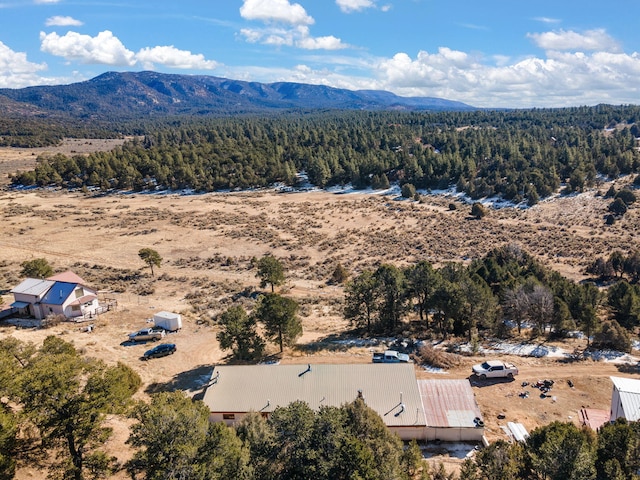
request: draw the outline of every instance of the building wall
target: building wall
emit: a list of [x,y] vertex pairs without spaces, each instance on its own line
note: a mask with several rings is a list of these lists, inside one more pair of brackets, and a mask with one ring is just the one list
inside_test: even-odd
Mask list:
[[618,418],[622,417],[626,418],[617,388],[614,387],[612,395],[611,406],[611,412],[610,421],[614,421]]
[[70,305],[75,299],[72,294],[63,304],[64,314],[67,318],[72,318],[82,316],[86,313],[87,314],[95,314],[95,312],[99,306],[98,299],[95,299],[89,303],[80,305],[78,309],[74,310],[72,305]]
[[64,315],[64,309],[62,305],[39,304],[41,310],[42,316],[41,318],[45,318],[49,315]]
[[44,319],[46,315],[43,310],[41,304],[37,303],[34,303],[30,304],[29,309],[30,313],[35,319],[40,320]]
[[425,426],[417,426],[415,427],[389,427],[390,431],[397,434],[402,440],[407,441],[414,440],[421,441],[425,440]]
[[45,315],[43,313],[38,302],[40,301],[40,297],[33,295],[26,294],[20,293],[14,293],[14,300],[22,302],[29,303],[28,314],[39,320],[43,319]]
[[[425,426],[417,426],[415,427],[389,427],[390,431],[397,434],[402,440],[409,441],[414,439],[420,441],[425,439]],[[223,422],[228,426],[233,426],[243,418],[247,413],[231,413],[211,412],[209,418],[210,422]],[[233,415],[233,419],[229,417]]]
[[426,427],[426,432],[425,439],[428,441],[435,441],[437,440],[445,442],[481,442],[484,434],[484,428],[472,428],[450,427]]

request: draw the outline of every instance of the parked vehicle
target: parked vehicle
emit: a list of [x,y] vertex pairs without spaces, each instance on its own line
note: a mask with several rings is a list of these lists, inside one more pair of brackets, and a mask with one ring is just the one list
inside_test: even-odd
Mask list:
[[144,353],[143,358],[145,360],[162,357],[175,353],[176,349],[176,345],[169,343],[164,343],[158,345]]
[[160,328],[152,327],[148,327],[150,328],[145,328],[133,333],[129,334],[129,340],[133,342],[152,341],[156,341],[160,340],[165,337],[165,333],[164,329]]
[[516,365],[498,360],[490,360],[480,364],[475,365],[471,368],[473,373],[482,379],[489,378],[512,378],[519,373]]
[[164,328],[164,330],[172,332],[180,330],[182,327],[182,322],[181,315],[174,313],[165,311],[161,311],[153,315],[153,320],[156,327]]
[[392,350],[388,350],[384,352],[375,352],[372,359],[373,363],[406,363],[411,361],[409,355]]

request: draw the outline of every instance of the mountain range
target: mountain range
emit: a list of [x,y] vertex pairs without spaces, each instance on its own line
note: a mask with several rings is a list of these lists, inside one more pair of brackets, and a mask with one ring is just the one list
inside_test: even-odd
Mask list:
[[317,85],[285,82],[269,83],[248,82],[217,77],[168,74],[144,71],[140,72],[107,72],[90,80],[66,85],[28,87],[20,89],[0,89],[0,114],[11,116],[21,115],[44,117],[48,116],[103,119],[129,119],[152,116],[157,117],[176,115],[218,115],[248,113],[262,113],[291,110],[313,111],[320,110],[396,110],[414,111],[474,110],[475,108],[464,103],[432,97],[402,97],[386,91],[370,90],[349,90]]

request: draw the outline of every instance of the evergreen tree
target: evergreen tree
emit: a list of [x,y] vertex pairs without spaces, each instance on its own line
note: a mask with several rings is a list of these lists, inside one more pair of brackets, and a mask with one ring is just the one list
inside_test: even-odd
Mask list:
[[264,342],[257,332],[255,318],[247,315],[246,311],[240,306],[234,306],[229,308],[221,314],[218,320],[221,329],[216,336],[222,350],[226,350],[231,349],[235,358],[239,360],[250,360],[258,358],[263,354],[264,348]]
[[142,383],[139,376],[128,367],[121,363],[108,367],[99,361],[82,358],[72,345],[57,337],[47,337],[39,350],[20,371],[17,378],[16,395],[24,413],[39,430],[44,448],[60,449],[64,453],[61,462],[53,466],[61,469],[67,478],[82,480],[85,476],[88,465],[99,466],[108,473],[109,463],[100,460],[105,458],[98,448],[109,438],[110,431],[102,426],[107,413],[124,413],[132,396]]
[[302,333],[302,324],[297,314],[299,307],[298,303],[294,300],[274,293],[269,293],[260,297],[254,314],[256,319],[264,324],[266,337],[270,340],[278,344],[281,353],[285,346],[291,346]]
[[185,396],[182,391],[158,393],[152,396],[150,403],[139,403],[131,415],[137,422],[131,428],[129,443],[138,449],[133,460],[129,462],[128,469],[132,475],[142,471],[149,480],[159,479],[176,480],[182,479],[199,480],[221,480],[229,478],[250,479],[249,452],[237,437],[234,430],[221,423],[210,423],[208,409],[202,402],[193,400]]
[[359,275],[351,280],[345,287],[345,302],[344,313],[345,319],[349,320],[352,324],[361,328],[365,326],[367,333],[371,333],[377,308],[378,299],[376,285],[376,281],[372,271],[366,270]]
[[139,250],[138,255],[143,262],[151,269],[151,274],[154,275],[153,267],[155,266],[159,268],[161,266],[162,258],[156,250],[149,248],[143,248]]
[[266,255],[258,261],[257,266],[258,270],[256,276],[260,277],[260,287],[263,288],[270,284],[271,288],[271,292],[274,293],[274,287],[277,286],[283,285],[285,281],[284,268],[281,262],[275,257],[271,255]]
[[46,259],[42,258],[36,258],[36,259],[25,261],[21,264],[22,268],[21,275],[26,277],[43,279],[49,277],[53,275],[53,270]]

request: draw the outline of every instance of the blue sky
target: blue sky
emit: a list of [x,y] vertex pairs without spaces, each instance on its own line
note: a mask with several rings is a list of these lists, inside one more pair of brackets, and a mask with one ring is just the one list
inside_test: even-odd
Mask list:
[[260,82],[293,81],[353,89],[381,89],[405,96],[429,96],[461,101],[478,107],[557,107],[599,104],[640,104],[640,0],[593,0],[541,0],[215,0],[0,0],[0,88],[16,88],[34,85],[70,83],[89,79],[106,71],[130,71],[153,70],[166,73],[201,74]]

